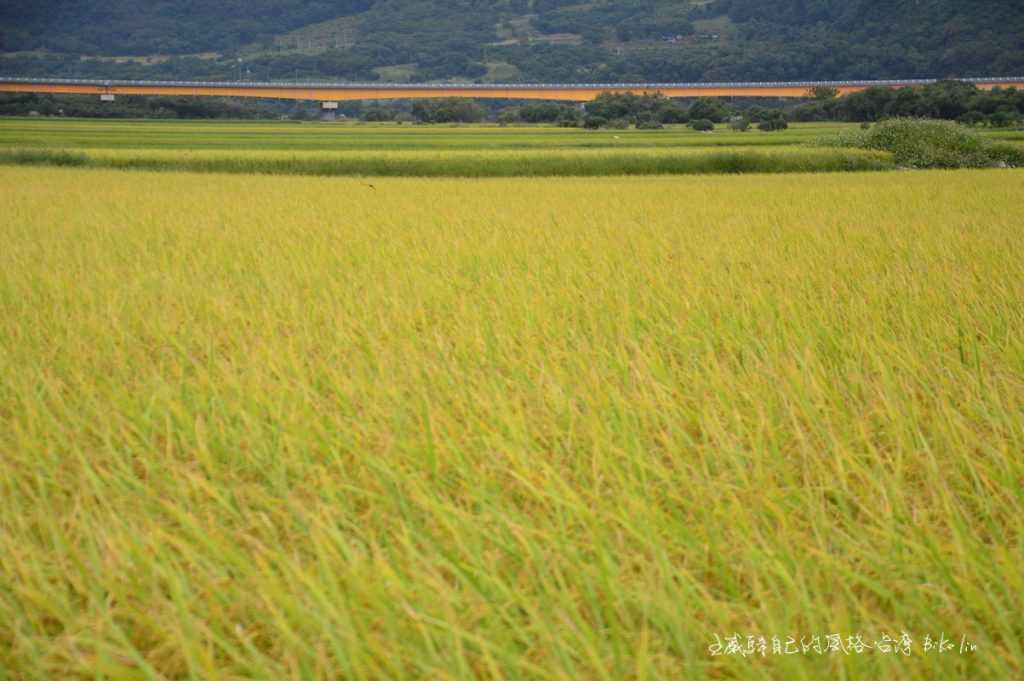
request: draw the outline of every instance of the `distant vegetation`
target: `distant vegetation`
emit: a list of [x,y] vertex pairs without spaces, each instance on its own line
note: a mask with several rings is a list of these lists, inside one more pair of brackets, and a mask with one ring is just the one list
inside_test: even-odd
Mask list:
[[412,113],[416,120],[427,123],[448,123],[453,122],[472,123],[482,121],[486,115],[484,109],[475,101],[462,98],[448,98],[439,100],[419,100],[413,104]]
[[804,121],[819,120],[838,120],[854,122],[874,121],[895,117],[923,117],[958,121],[972,125],[987,125],[993,127],[1007,127],[1019,124],[1024,116],[1024,91],[1016,88],[1000,88],[990,91],[979,90],[973,84],[955,81],[944,81],[923,87],[894,89],[879,87],[839,98],[833,97],[826,93],[808,102],[799,103],[789,114],[792,120]]
[[[452,79],[566,82],[831,79],[1024,74],[1020,36],[1024,34],[1024,15],[1017,0],[989,0],[985,2],[894,0],[716,0],[698,3],[675,0],[618,0],[587,2],[573,0],[258,0],[249,1],[158,0],[141,4],[126,1],[14,0],[0,4],[0,72],[27,75],[96,75],[105,77],[376,80],[391,77],[419,81]],[[155,59],[122,59],[133,56],[160,56]]]
[[[700,120],[718,124],[741,119],[761,130],[778,130],[786,123],[821,121],[871,122],[897,117],[910,117],[955,120],[965,125],[1004,128],[1020,125],[1024,119],[1024,90],[1007,88],[983,91],[968,82],[944,81],[929,86],[903,89],[876,88],[839,98],[829,91],[812,92],[807,99],[784,102],[753,99],[736,101],[707,98],[676,100],[657,95],[646,96],[605,94],[582,108],[578,105],[552,102],[511,103],[506,101],[450,99],[373,103],[345,102],[339,110],[347,116],[371,122],[392,121],[431,123],[470,123],[488,120],[506,124],[539,124],[593,128],[634,126],[645,130]],[[92,96],[13,94],[0,94],[0,115],[28,115],[125,118],[288,118],[309,119],[316,115],[315,105],[305,102],[159,97],[122,97],[112,103],[102,103]]]
[[912,117],[954,120],[965,124],[1007,127],[1020,124],[1024,114],[1024,91],[1013,88],[984,91],[967,82],[944,81],[920,88],[891,89],[880,87],[842,97],[828,91],[813,92],[807,100],[769,107],[754,100],[738,103],[717,99],[673,100],[660,95],[603,94],[585,106],[587,114],[584,118],[576,107],[556,103],[533,104],[507,110],[501,118],[504,122],[557,123],[564,126],[607,127],[617,121],[648,128],[650,123],[668,124],[706,121],[713,124],[731,121],[738,117],[757,125],[758,129],[768,131],[784,129],[788,121],[834,121],[857,122],[876,121],[894,117]]
[[278,117],[281,105],[264,103],[251,100],[196,97],[156,97],[136,96],[120,97],[114,102],[100,102],[95,96],[18,94],[0,94],[0,116],[23,116],[36,113],[42,116],[58,116],[100,118],[146,118],[163,119],[172,118],[195,119],[249,119]]
[[44,49],[62,53],[94,55],[136,55],[192,53],[230,50],[250,43],[269,40],[276,34],[325,20],[366,11],[374,5],[373,0],[221,0],[147,0],[142,4],[128,0],[6,0],[0,8],[0,46],[4,51]]

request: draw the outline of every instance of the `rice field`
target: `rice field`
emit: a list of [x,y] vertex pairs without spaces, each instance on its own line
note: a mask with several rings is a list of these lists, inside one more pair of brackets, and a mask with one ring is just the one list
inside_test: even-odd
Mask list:
[[[1024,251],[1019,246],[1024,170],[478,179],[395,177],[309,177],[0,165],[0,679],[39,679],[1010,679],[1024,676]],[[67,146],[103,158],[176,158],[160,148]],[[197,147],[180,157],[277,159],[288,152]],[[674,152],[561,148],[554,157]],[[450,154],[420,147],[384,153],[448,159]],[[538,151],[521,148],[487,152],[534,160]],[[349,147],[315,154],[368,159]]]
[[740,146],[764,147],[793,145],[854,126],[834,123],[795,124],[787,131],[767,133],[754,130],[743,133],[733,132],[721,126],[713,133],[696,132],[684,126],[671,126],[664,130],[591,130],[534,126],[459,125],[455,124],[431,126],[384,124],[259,121],[100,120],[45,118],[0,119],[0,147],[99,149],[253,150],[316,151],[489,150],[540,149],[623,149]]
[[625,150],[513,150],[489,151],[277,152],[255,151],[179,152],[175,150],[94,150],[0,149],[0,165],[52,166],[206,173],[337,176],[418,177],[559,177],[761,173],[840,172],[892,170],[896,168],[890,153],[843,148],[806,148],[794,146],[752,151],[746,148]]
[[[784,132],[737,132],[720,125],[713,133],[696,132],[682,125],[662,130],[587,130],[532,126],[507,127],[492,125],[417,126],[397,124],[262,122],[97,121],[29,118],[0,120],[0,165],[83,167],[113,169],[215,173],[327,176],[500,178],[509,177],[586,177],[658,175],[853,172],[894,170],[900,165],[889,152],[861,150],[829,142],[841,133],[857,130],[855,125],[830,123],[795,124]],[[983,136],[1017,147],[1019,131],[986,131]]]
[[821,172],[890,170],[895,167],[889,154],[842,148],[814,148],[808,142],[845,126],[808,125],[783,133],[739,133],[720,130],[710,135],[679,127],[668,130],[592,131],[541,127],[457,126],[421,126],[271,122],[241,123],[150,121],[14,120],[0,121],[0,165],[65,166],[116,169],[216,173],[330,176],[418,177],[539,177]]

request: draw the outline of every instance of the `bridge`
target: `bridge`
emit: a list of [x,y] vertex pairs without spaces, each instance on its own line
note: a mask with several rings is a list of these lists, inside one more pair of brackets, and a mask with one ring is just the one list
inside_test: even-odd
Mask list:
[[[440,98],[447,97],[585,102],[594,100],[602,93],[660,94],[673,98],[708,97],[751,97],[796,98],[809,96],[814,88],[834,88],[841,96],[873,87],[914,87],[935,83],[937,79],[779,82],[552,84],[479,84],[471,83],[407,84],[300,82],[230,82],[37,79],[0,76],[0,92],[74,94],[95,95],[108,102],[119,95],[205,96],[262,98],[321,101],[325,109],[336,108],[339,101]],[[1004,78],[968,78],[958,79],[986,89],[1024,85],[1024,77]]]

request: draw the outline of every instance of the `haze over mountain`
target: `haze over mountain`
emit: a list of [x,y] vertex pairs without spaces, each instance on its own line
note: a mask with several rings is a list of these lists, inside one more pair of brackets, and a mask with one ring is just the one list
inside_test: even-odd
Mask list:
[[446,80],[580,82],[894,78],[1024,74],[1024,13],[1019,0],[714,0],[705,3],[687,0],[328,0],[158,0],[142,3],[119,0],[8,0],[0,6],[0,73],[8,75],[161,78],[321,79],[371,81],[429,81]]

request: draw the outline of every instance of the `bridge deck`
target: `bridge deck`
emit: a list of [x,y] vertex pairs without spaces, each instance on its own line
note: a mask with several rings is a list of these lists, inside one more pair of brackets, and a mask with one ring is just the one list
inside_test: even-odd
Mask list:
[[[861,91],[873,86],[892,87],[918,86],[936,82],[932,79],[857,81],[751,82],[739,83],[635,83],[601,84],[390,84],[152,81],[0,78],[0,92],[53,93],[65,94],[120,95],[220,96],[325,101],[440,98],[449,97],[507,99],[530,99],[581,102],[591,101],[603,93],[660,93],[669,97],[806,97],[812,88],[822,86],[835,88],[841,95]],[[1024,78],[970,78],[962,79],[984,89],[1024,85]]]

